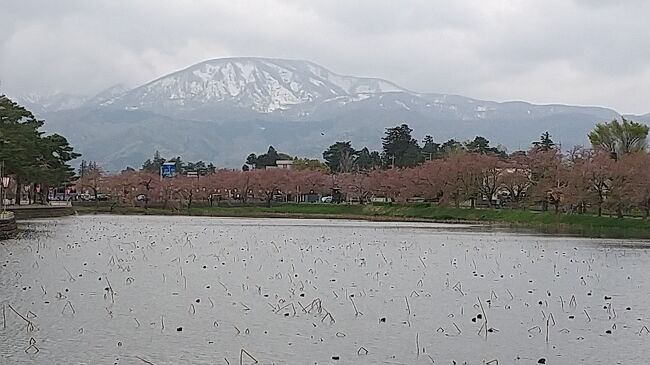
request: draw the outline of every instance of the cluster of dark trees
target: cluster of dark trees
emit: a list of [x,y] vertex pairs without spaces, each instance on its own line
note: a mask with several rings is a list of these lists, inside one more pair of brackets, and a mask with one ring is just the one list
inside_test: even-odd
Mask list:
[[269,146],[268,150],[265,154],[256,155],[254,152],[247,156],[245,163],[242,167],[242,170],[246,171],[253,168],[258,169],[263,169],[272,166],[276,166],[277,160],[293,160],[293,157],[285,153],[278,152],[273,146]]
[[269,146],[268,150],[265,154],[257,155],[254,152],[247,156],[245,163],[242,167],[242,171],[248,171],[252,169],[264,169],[277,166],[277,161],[282,160],[292,160],[292,168],[298,170],[316,170],[325,171],[329,168],[320,161],[316,159],[294,157],[288,154],[276,151],[276,150],[273,146]]
[[[4,162],[4,168],[3,175],[11,177],[11,188],[16,204],[20,204],[20,198],[25,189],[30,196],[38,195],[42,201],[46,201],[48,188],[65,184],[74,174],[74,169],[68,164],[72,160],[80,157],[69,144],[65,137],[58,134],[45,134],[41,129],[44,122],[35,118],[33,114],[4,95],[0,95],[0,163]],[[34,194],[38,190],[39,194]]]
[[[453,153],[463,151],[482,154],[491,154],[502,157],[506,156],[504,149],[491,146],[489,140],[481,136],[477,136],[474,140],[462,143],[452,139],[442,143],[436,143],[431,135],[426,135],[421,144],[411,135],[413,131],[406,123],[392,128],[387,128],[382,139],[382,151],[369,151],[367,147],[357,150],[353,148],[350,141],[344,141],[336,142],[323,152],[325,163],[333,173],[344,173],[361,170],[369,170],[378,168],[409,167],[414,167],[426,161],[444,158]],[[547,132],[548,143],[553,144]]]
[[[175,157],[168,160],[162,157],[161,156],[159,151],[155,151],[152,159],[147,159],[143,164],[140,170],[146,172],[158,174],[161,172],[161,167],[164,163],[171,162],[175,163],[177,172],[183,174],[191,171],[196,172],[202,175],[215,172],[217,167],[212,163],[207,163],[201,160],[194,162],[183,162],[180,156]],[[134,171],[133,168],[128,167],[123,171]]]
[[[276,166],[278,160],[294,160],[293,169],[328,170],[332,173],[347,173],[357,171],[365,171],[380,168],[405,167],[413,167],[430,160],[443,158],[453,153],[463,151],[501,156],[505,156],[505,152],[502,148],[490,146],[490,141],[478,135],[474,140],[463,143],[451,139],[443,143],[436,143],[431,135],[426,135],[421,144],[411,135],[413,131],[406,123],[392,128],[387,128],[382,139],[382,151],[371,151],[366,147],[359,149],[353,147],[351,141],[339,141],[331,145],[322,154],[324,164],[315,159],[293,157],[288,154],[277,151],[273,146],[269,146],[267,153],[258,155],[254,153],[248,155],[241,170],[245,171]],[[547,138],[551,144],[550,136],[546,133]]]

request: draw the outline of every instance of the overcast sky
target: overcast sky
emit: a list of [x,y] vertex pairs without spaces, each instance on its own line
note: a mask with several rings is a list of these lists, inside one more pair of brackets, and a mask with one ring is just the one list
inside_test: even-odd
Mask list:
[[607,106],[624,113],[650,113],[650,0],[357,0],[271,0],[267,1],[223,0],[57,0],[7,0],[2,3],[0,16],[0,91],[11,93],[50,90],[89,94],[118,83],[134,86],[206,59],[233,56],[256,56],[307,59],[341,74],[382,77],[414,91],[448,93],[492,100],[522,100],[540,103],[564,103]]

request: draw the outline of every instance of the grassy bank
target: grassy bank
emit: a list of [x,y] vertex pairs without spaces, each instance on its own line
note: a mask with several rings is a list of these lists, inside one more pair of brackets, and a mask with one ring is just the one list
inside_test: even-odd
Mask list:
[[140,207],[111,207],[107,204],[74,206],[79,214],[93,214],[102,213],[136,215],[180,215],[230,217],[271,217],[388,220],[487,223],[498,226],[544,233],[567,234],[594,237],[633,238],[650,238],[650,221],[632,217],[620,218],[572,214],[557,214],[549,212],[503,209],[473,209],[440,207],[423,204],[409,205],[373,205],[299,204],[285,203],[270,207],[260,206],[197,206],[190,209],[172,210],[153,207],[146,210]]

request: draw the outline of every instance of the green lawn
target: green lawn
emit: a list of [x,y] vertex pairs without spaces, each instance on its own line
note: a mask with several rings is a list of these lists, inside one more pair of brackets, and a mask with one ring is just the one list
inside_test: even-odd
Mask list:
[[260,206],[196,206],[189,210],[183,209],[174,211],[157,208],[144,209],[139,207],[114,207],[112,211],[108,205],[87,205],[74,207],[81,214],[103,213],[124,214],[184,215],[238,217],[282,217],[371,219],[378,220],[417,220],[443,222],[482,222],[522,229],[528,229],[540,232],[570,234],[598,237],[650,238],[650,221],[639,218],[627,217],[623,218],[601,217],[585,214],[557,214],[550,212],[543,212],[509,209],[477,209],[441,207],[424,204],[402,205],[397,204],[365,205],[330,204],[306,204],[284,203],[270,207]]

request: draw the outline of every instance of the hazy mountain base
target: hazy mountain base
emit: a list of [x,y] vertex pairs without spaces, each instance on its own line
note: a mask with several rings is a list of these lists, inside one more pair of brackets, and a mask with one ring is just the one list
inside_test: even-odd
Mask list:
[[358,147],[366,146],[372,149],[379,149],[384,129],[405,122],[415,129],[415,136],[422,137],[430,132],[439,142],[452,138],[464,140],[481,134],[496,144],[501,143],[510,150],[525,149],[545,131],[551,131],[554,138],[566,148],[579,144],[587,144],[586,133],[598,122],[613,118],[615,114],[607,112],[598,115],[577,112],[548,115],[537,118],[520,119],[505,117],[474,120],[460,120],[448,115],[425,115],[415,111],[362,108],[341,112],[323,113],[321,120],[282,121],[281,115],[249,120],[236,118],[232,121],[199,121],[169,117],[149,112],[86,108],[45,114],[46,130],[64,134],[86,160],[96,161],[107,170],[116,171],[128,166],[137,167],[157,149],[165,156],[181,155],[185,160],[199,160],[214,161],[217,166],[239,168],[249,152],[264,150],[270,145],[293,155],[318,158],[329,145],[339,140],[350,140]]

